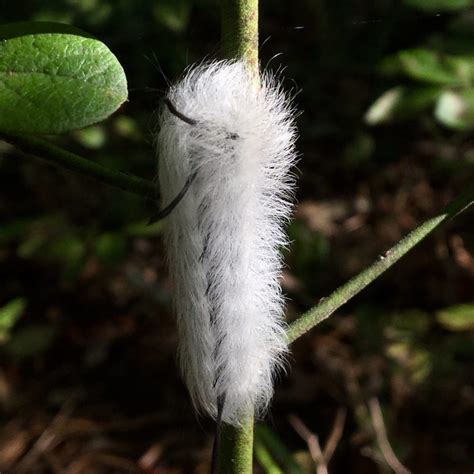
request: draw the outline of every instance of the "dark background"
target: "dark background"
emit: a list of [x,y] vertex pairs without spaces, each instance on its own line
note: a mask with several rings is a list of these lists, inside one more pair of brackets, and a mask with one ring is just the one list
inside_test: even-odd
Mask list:
[[[177,336],[170,308],[171,285],[164,264],[160,223],[146,227],[153,203],[23,156],[0,141],[0,471],[4,473],[204,473],[208,470],[213,424],[195,416],[175,365]],[[425,87],[436,87],[439,94],[460,88],[449,84],[430,84],[430,69],[420,81],[405,74],[384,75],[380,64],[402,49],[422,47],[461,58],[474,71],[474,10],[458,1],[426,1],[266,0],[261,2],[260,38],[262,67],[283,71],[285,88],[296,93],[299,132],[298,205],[289,232],[292,240],[282,285],[288,297],[287,318],[291,321],[366,266],[418,224],[432,216],[471,183],[474,173],[473,106],[468,100],[462,126],[449,127],[433,114],[433,105],[418,100]],[[385,432],[399,460],[414,473],[469,473],[473,472],[474,407],[473,338],[474,316],[474,241],[471,211],[437,231],[335,315],[293,345],[287,374],[278,382],[272,407],[256,444],[268,447],[276,464],[283,455],[293,452],[305,472],[315,472],[306,442],[295,431],[288,417],[291,413],[318,436],[323,447],[338,413],[347,412],[344,430],[328,469],[335,473],[390,473],[390,450],[376,439]],[[176,80],[188,64],[219,56],[219,8],[214,1],[0,1],[0,21],[51,20],[74,24],[103,40],[116,55],[127,73],[130,100],[106,122],[53,140],[66,148],[108,166],[154,179],[156,162],[153,149],[156,110],[169,82]],[[393,112],[394,120],[372,127],[363,117],[377,98],[396,84],[411,87],[414,93]],[[255,472],[276,472],[256,462]],[[384,427],[376,415],[376,406],[382,408]],[[468,80],[461,89],[469,96],[471,84]]]

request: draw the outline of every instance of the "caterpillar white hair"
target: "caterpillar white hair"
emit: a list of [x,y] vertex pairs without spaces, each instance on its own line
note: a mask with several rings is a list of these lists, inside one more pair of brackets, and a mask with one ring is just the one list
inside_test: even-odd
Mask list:
[[283,315],[284,302],[279,283],[283,259],[278,250],[288,242],[283,228],[290,216],[294,177],[290,171],[296,156],[294,145],[296,135],[292,106],[273,76],[264,74],[258,87],[242,61],[201,64],[188,71],[184,78],[168,92],[167,107],[161,113],[158,141],[160,190],[163,204],[178,203],[167,219],[165,236],[170,272],[174,282],[174,304],[177,315],[180,339],[179,356],[182,373],[196,409],[234,425],[253,411],[262,415],[272,396],[274,375],[283,360],[287,345]]

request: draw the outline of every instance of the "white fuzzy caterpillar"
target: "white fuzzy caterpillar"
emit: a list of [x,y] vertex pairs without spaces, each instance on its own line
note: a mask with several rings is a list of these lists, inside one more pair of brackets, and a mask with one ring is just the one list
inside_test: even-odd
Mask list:
[[279,248],[288,242],[283,227],[290,215],[294,177],[289,171],[295,161],[294,143],[296,135],[292,110],[287,97],[272,76],[264,75],[258,88],[242,62],[215,62],[194,67],[168,94],[169,103],[182,115],[193,120],[189,123],[167,109],[162,110],[158,139],[159,177],[163,205],[167,205],[177,196],[191,176],[192,182],[185,195],[167,219],[165,240],[170,270],[174,283],[174,301],[180,336],[179,356],[182,373],[196,408],[216,418],[218,397],[225,397],[222,420],[238,426],[240,418],[254,410],[259,414],[265,410],[273,393],[273,381],[277,367],[281,364],[287,347],[283,317],[283,299],[279,283],[282,264]]

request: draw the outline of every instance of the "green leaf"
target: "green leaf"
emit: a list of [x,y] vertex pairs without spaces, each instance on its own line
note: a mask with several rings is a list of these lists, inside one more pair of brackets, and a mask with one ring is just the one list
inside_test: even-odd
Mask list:
[[456,305],[440,310],[436,314],[436,318],[439,324],[444,328],[451,331],[466,331],[474,329],[474,304],[459,304],[461,305]]
[[414,117],[427,108],[434,104],[441,93],[441,88],[430,86],[411,87],[405,86],[397,86],[387,91],[373,103],[366,113],[365,120],[369,125],[377,125],[382,123]]
[[474,80],[474,58],[471,56],[457,56],[445,54],[433,50],[421,48],[402,50],[396,54],[385,59],[380,66],[380,72],[388,76],[402,75],[415,80],[431,84],[458,86],[468,85]]
[[474,89],[460,92],[446,91],[440,96],[435,109],[435,116],[440,123],[450,128],[460,130],[466,130],[474,128]]
[[467,8],[473,5],[472,0],[403,0],[403,3],[408,6],[416,8],[424,11],[436,13],[442,11],[455,11]]
[[23,313],[26,307],[26,300],[23,298],[17,298],[12,300],[8,303],[2,307],[0,307],[0,342],[6,340],[9,336],[10,331]]
[[117,59],[103,43],[78,29],[71,26],[45,22],[31,23],[26,22],[0,26],[0,126],[0,130],[10,132],[49,134],[57,134],[87,126],[103,120],[115,111],[127,98],[127,84],[123,69]]

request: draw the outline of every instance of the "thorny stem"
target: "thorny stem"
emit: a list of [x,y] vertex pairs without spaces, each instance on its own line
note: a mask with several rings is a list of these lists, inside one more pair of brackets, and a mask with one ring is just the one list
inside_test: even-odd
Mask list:
[[1,133],[0,138],[13,145],[26,155],[41,159],[70,170],[87,176],[104,183],[128,192],[149,198],[155,199],[156,191],[154,184],[150,181],[119,171],[107,168],[95,162],[63,149],[41,138],[30,136],[5,133]]

